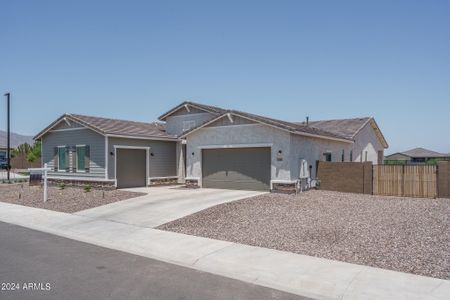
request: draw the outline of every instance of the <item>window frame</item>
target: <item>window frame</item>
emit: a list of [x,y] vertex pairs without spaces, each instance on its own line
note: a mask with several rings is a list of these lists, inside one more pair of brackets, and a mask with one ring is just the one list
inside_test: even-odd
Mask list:
[[[76,173],[86,173],[86,144],[81,144],[83,145],[76,145],[75,148],[75,167]],[[82,148],[83,147],[85,152],[84,155],[84,168],[80,170],[79,168],[78,153],[78,148]]]
[[[66,172],[67,164],[67,160],[68,158],[66,152],[66,145],[60,145],[62,146],[57,146],[58,151],[57,160],[57,172]],[[60,150],[63,149],[64,153],[65,161],[65,165],[63,169],[59,168],[61,167],[60,158]]]
[[[332,152],[330,151],[326,151],[328,152],[324,152],[323,155],[324,161],[328,162],[332,162]],[[329,160],[327,159],[329,156]]]

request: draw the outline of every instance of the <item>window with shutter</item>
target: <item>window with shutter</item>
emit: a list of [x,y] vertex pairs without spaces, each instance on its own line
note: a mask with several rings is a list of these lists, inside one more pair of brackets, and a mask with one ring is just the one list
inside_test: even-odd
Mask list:
[[86,146],[84,145],[77,145],[76,148],[76,171],[79,172],[86,172]]
[[58,171],[66,171],[67,163],[66,147],[64,146],[58,146],[57,149],[57,161]]

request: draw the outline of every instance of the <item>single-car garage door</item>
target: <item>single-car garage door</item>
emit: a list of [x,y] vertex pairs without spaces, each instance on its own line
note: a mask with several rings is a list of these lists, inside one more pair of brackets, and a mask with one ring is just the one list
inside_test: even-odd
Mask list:
[[271,153],[270,148],[263,148],[242,148],[220,149],[204,149],[202,152],[202,171],[203,177],[202,182],[202,186],[206,188],[238,189],[245,190],[270,190],[270,177]]
[[117,188],[140,187],[146,186],[147,176],[147,169],[146,165],[147,161],[146,154],[146,150],[138,149],[121,149],[117,148],[116,151],[116,170]]

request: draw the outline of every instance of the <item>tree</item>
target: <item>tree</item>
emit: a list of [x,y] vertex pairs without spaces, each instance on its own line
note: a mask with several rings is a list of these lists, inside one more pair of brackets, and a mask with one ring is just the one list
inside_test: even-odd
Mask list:
[[27,159],[29,162],[33,162],[41,158],[41,141],[37,140],[39,141],[36,141],[27,154]]
[[41,158],[41,141],[37,141],[32,145],[34,146],[31,146],[27,143],[22,144],[12,151],[12,155],[13,157],[23,155],[29,162],[33,162]]

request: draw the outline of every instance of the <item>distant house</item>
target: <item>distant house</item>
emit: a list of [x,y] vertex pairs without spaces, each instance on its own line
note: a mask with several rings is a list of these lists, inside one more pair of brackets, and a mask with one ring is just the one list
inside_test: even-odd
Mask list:
[[403,152],[399,152],[389,155],[385,157],[385,164],[418,164],[427,162],[428,160],[437,159],[446,159],[450,158],[450,154],[445,154],[437,152],[423,148],[415,148]]
[[[20,135],[15,133],[11,133],[10,146],[10,150],[12,150],[16,148],[20,145],[24,143],[29,143],[27,144],[33,145],[34,141],[33,142],[33,137],[29,136]],[[7,156],[7,133],[4,131],[0,131],[0,160],[5,160]]]

